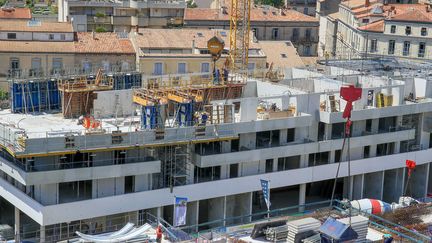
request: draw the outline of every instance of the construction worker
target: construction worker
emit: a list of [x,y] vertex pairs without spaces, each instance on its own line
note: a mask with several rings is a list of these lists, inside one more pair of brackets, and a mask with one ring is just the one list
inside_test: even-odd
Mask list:
[[162,236],[163,234],[161,225],[158,225],[156,229],[156,239],[157,243],[161,243],[162,239]]

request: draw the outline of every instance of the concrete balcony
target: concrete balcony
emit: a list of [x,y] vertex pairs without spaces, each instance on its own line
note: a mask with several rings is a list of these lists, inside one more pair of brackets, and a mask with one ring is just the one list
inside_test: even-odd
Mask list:
[[137,17],[133,16],[113,16],[112,19],[113,25],[130,26],[134,26],[138,25],[138,21]]
[[165,1],[160,1],[150,0],[146,3],[148,4],[148,8],[160,8],[165,9],[169,8],[174,9],[183,9],[187,7],[186,2],[182,0],[176,1],[169,0]]
[[67,167],[61,164],[47,164],[42,166],[28,167],[26,168],[19,164],[8,161],[0,157],[0,170],[7,174],[19,182],[24,185],[36,185],[56,183],[100,179],[146,174],[159,173],[161,166],[161,161],[149,158],[135,159],[125,159],[124,163],[120,164],[114,164],[114,160],[94,162],[89,163],[89,162],[72,163],[68,163]]
[[[400,116],[411,114],[419,113],[432,112],[432,106],[430,100],[429,102],[419,103],[412,103],[412,102],[401,105],[384,107],[380,108],[370,108],[359,110],[353,110],[351,120],[356,121],[370,119],[376,119],[384,117],[389,117],[397,115]],[[336,123],[340,123],[346,121],[342,117],[342,112],[332,112],[320,111],[320,121],[329,124]]]
[[[229,153],[220,153],[205,155],[194,154],[193,160],[196,165],[200,167],[207,167],[232,164],[251,161],[256,161],[277,158],[287,157],[312,153],[329,151],[342,149],[343,139],[335,139],[333,140],[329,140],[317,142],[309,142],[297,144],[293,143],[285,145],[267,148],[256,149]],[[415,135],[415,129],[410,129],[408,130],[399,131],[356,137],[352,137],[350,143],[351,148],[361,147],[371,145],[414,139]]]
[[103,16],[99,17],[95,16],[90,16],[86,19],[88,20],[88,24],[112,24],[112,17],[110,16]]
[[[48,225],[121,213],[150,208],[172,205],[172,195],[169,188],[132,193],[74,202],[54,205],[44,206],[31,198],[8,182],[0,178],[0,196],[14,205],[38,223],[42,225]],[[179,186],[174,188],[176,195],[182,195],[188,198],[189,201],[194,201],[261,190],[259,181],[262,179],[271,180],[271,184],[272,188],[276,188],[290,186],[318,181],[333,179],[338,165],[337,163],[323,165],[256,175],[220,180],[209,182]],[[432,153],[432,149],[418,151],[390,155],[383,157],[378,157],[356,160],[351,161],[351,175],[356,175],[400,168],[405,168],[405,159],[414,157],[418,165],[426,164],[431,162],[430,154]],[[339,177],[347,177],[347,162],[343,162],[341,165]]]
[[88,0],[90,1],[84,0],[71,0],[73,1],[68,1],[68,5],[71,7],[112,7],[120,7],[122,4],[120,2],[114,1],[100,1]]

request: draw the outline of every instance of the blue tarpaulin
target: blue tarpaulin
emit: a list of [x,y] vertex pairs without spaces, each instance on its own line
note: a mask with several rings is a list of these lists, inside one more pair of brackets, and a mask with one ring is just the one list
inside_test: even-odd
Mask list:
[[321,237],[321,241],[322,243],[333,242],[344,242],[354,240],[358,238],[358,235],[350,226],[329,217],[319,229],[319,230]]

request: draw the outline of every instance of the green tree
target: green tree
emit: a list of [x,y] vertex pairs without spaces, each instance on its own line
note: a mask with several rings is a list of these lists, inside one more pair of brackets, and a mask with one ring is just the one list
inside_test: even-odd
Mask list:
[[101,26],[97,27],[96,26],[95,32],[99,33],[108,31],[106,30],[107,29]]
[[197,4],[192,0],[188,0],[187,3],[187,8],[197,8]]
[[280,8],[284,6],[284,1],[282,0],[255,0],[255,2],[256,4],[267,5],[273,6],[279,8]]

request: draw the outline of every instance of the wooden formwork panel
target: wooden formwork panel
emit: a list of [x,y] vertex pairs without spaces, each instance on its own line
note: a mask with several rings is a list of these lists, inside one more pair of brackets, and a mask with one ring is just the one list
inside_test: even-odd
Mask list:
[[90,115],[93,110],[93,103],[97,95],[92,91],[88,92],[63,92],[62,99],[62,106],[63,116],[66,118],[77,118],[83,115]]

